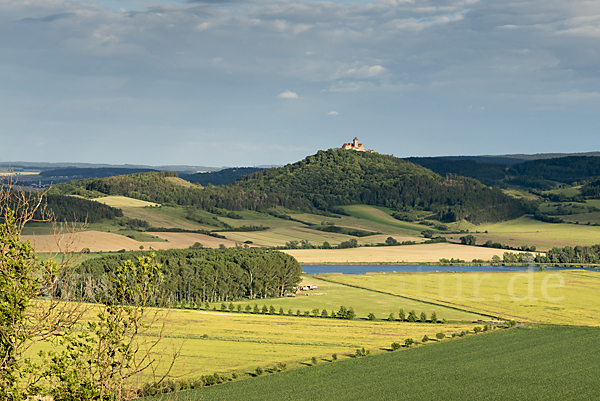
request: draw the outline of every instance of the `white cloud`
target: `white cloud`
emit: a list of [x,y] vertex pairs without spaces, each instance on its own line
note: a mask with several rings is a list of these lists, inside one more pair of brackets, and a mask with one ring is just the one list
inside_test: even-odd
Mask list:
[[286,90],[278,95],[277,98],[282,99],[298,99],[298,96],[296,92],[291,92],[290,90]]
[[327,115],[334,116],[336,116],[340,114],[339,112],[335,111],[331,111],[327,113]]

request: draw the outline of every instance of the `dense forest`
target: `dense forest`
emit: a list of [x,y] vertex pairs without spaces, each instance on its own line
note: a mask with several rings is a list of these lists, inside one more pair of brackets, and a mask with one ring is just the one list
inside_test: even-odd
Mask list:
[[[163,288],[175,302],[203,302],[232,301],[244,298],[251,299],[282,296],[289,292],[300,282],[301,266],[293,257],[279,251],[255,249],[197,249],[156,251],[156,261],[162,264],[164,279]],[[81,270],[91,275],[99,285],[95,287],[97,294],[106,293],[106,286],[111,285],[110,276],[123,261],[133,259],[147,253],[137,252],[126,252],[88,260],[82,263]]]
[[552,189],[561,184],[566,184],[570,185],[575,182],[590,180],[600,176],[600,157],[594,156],[567,156],[565,157],[533,160],[515,164],[503,163],[487,163],[466,159],[453,159],[442,157],[420,158],[413,158],[407,159],[421,165],[443,176],[447,174],[454,174],[474,178],[489,186],[502,187],[521,187],[542,190]]
[[[40,221],[49,217],[48,215],[42,216],[42,209],[52,213],[52,218],[59,222],[84,222],[93,223],[98,222],[104,219],[113,219],[117,217],[123,217],[123,213],[121,209],[116,208],[102,204],[98,202],[70,196],[51,194],[46,194],[42,199],[42,203],[33,216],[34,220]],[[31,204],[37,204],[37,195],[31,193]],[[12,209],[17,210],[17,201],[15,198]]]
[[473,179],[457,176],[442,177],[425,168],[392,156],[339,149],[329,149],[308,157],[301,161],[278,168],[264,170],[240,177],[235,184],[218,187],[185,187],[172,180],[177,176],[175,172],[138,174],[100,179],[80,180],[58,185],[52,190],[62,194],[74,194],[83,196],[122,195],[163,204],[173,204],[200,207],[207,210],[214,207],[230,210],[257,210],[261,211],[280,206],[293,209],[309,211],[335,211],[337,207],[350,204],[365,204],[388,207],[396,210],[407,209],[427,210],[435,213],[439,220],[449,222],[465,218],[474,223],[512,219],[523,215],[526,209],[521,202],[506,195],[497,189],[490,189]]
[[197,183],[203,186],[212,185],[219,186],[233,184],[240,176],[249,174],[263,170],[263,168],[243,167],[237,167],[235,168],[228,168],[217,171],[192,174],[180,174],[179,177],[187,181]]

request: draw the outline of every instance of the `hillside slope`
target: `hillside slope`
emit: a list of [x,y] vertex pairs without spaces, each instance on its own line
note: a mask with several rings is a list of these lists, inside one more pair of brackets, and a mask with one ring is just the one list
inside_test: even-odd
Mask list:
[[81,180],[59,185],[54,189],[57,193],[93,196],[102,194],[121,195],[158,203],[200,207],[210,211],[216,208],[232,210],[265,210],[276,207],[308,211],[340,212],[339,206],[354,204],[364,204],[387,207],[398,210],[430,210],[440,221],[453,221],[464,219],[477,223],[511,219],[524,215],[525,209],[521,202],[504,194],[500,190],[488,188],[476,180],[457,176],[442,177],[425,168],[392,156],[331,148],[284,167],[265,170],[241,177],[232,185],[202,188],[198,186],[186,187],[174,184],[168,177],[175,177],[176,173],[156,173],[138,174],[102,179]]

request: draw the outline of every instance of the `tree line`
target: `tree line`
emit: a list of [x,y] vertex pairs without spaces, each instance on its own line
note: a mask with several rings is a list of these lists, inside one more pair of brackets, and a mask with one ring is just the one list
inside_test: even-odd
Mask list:
[[[204,302],[228,302],[243,299],[252,299],[283,296],[292,290],[300,282],[302,269],[298,262],[291,256],[277,251],[248,248],[250,249],[197,249],[156,251],[155,261],[161,264],[164,280],[161,289],[175,302],[197,303]],[[112,272],[126,260],[134,259],[144,252],[126,252],[83,261],[81,271],[90,274],[94,282],[100,283],[95,288],[99,297],[110,285]]]
[[547,251],[545,255],[541,254],[536,255],[535,262],[540,263],[565,263],[588,264],[596,264],[600,263],[600,244],[596,245],[590,246],[574,246],[576,247],[566,246],[562,248],[555,247],[548,251]]

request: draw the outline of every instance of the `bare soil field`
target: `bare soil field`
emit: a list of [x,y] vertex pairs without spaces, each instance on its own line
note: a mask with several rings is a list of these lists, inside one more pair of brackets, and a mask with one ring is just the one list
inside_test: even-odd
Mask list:
[[366,247],[347,249],[331,249],[283,250],[293,256],[301,263],[315,264],[324,263],[396,263],[419,262],[436,262],[443,258],[449,259],[453,258],[468,261],[475,259],[489,260],[495,255],[501,257],[506,250],[477,247],[445,243],[424,244],[382,247]]
[[190,233],[147,233],[168,241],[166,242],[139,242],[133,239],[117,234],[95,231],[85,231],[77,234],[73,241],[69,243],[69,237],[56,237],[53,235],[24,235],[22,240],[30,240],[33,246],[40,252],[56,252],[68,246],[69,250],[77,252],[87,247],[91,252],[129,250],[139,250],[141,245],[146,249],[178,249],[187,248],[197,242],[208,248],[218,248],[221,243],[227,247],[231,247],[235,246],[235,242],[225,239],[221,239],[202,234]]

